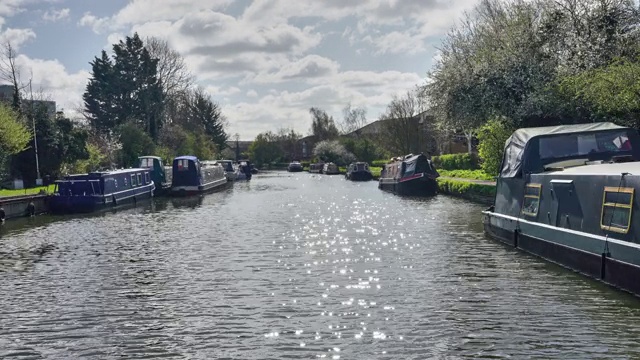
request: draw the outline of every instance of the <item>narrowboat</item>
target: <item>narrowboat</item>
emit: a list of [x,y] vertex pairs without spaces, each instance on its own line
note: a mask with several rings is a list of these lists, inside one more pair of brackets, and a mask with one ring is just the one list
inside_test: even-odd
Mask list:
[[251,164],[245,161],[240,161],[236,169],[236,180],[251,180],[252,176],[253,173]]
[[500,172],[497,179],[494,205],[482,213],[484,230],[490,236],[514,247],[546,259],[640,296],[640,202],[635,195],[635,190],[640,188],[640,137],[636,130],[606,122],[536,128],[517,129],[506,142]]
[[171,194],[179,196],[198,194],[211,191],[227,183],[227,179],[223,167],[213,161],[208,161],[200,162],[198,158],[194,156],[180,156],[173,159]]
[[323,164],[323,168],[322,173],[326,175],[331,175],[340,174],[339,167],[335,163],[331,162]]
[[167,195],[170,191],[171,185],[167,180],[166,170],[163,162],[161,158],[156,156],[142,156],[138,158],[138,168],[148,169],[152,180],[155,186],[155,190],[154,195],[157,196]]
[[324,163],[322,162],[318,163],[316,163],[310,164],[309,169],[309,173],[320,173],[320,175],[323,171]]
[[48,199],[49,211],[54,214],[69,213],[86,213],[127,204],[136,203],[142,200],[149,199],[153,196],[155,186],[148,169],[136,168],[102,172],[94,172],[86,174],[69,175],[55,182],[54,192]]
[[405,156],[393,158],[389,163],[385,164],[381,172],[378,184],[379,189],[390,191],[399,195],[418,196],[431,196],[437,194],[438,185],[436,179],[440,176],[430,159],[422,153],[417,155],[409,154]]
[[237,174],[236,176],[236,171],[233,165],[233,161],[231,160],[216,160],[216,162],[222,166],[225,172],[225,175],[227,179],[227,181],[232,181],[236,180]]
[[288,166],[287,171],[290,172],[299,172],[303,171],[303,165],[298,161],[292,161]]
[[359,181],[367,181],[372,180],[373,177],[369,167],[368,163],[364,162],[358,162],[354,163],[351,163],[347,169],[345,176],[346,180]]

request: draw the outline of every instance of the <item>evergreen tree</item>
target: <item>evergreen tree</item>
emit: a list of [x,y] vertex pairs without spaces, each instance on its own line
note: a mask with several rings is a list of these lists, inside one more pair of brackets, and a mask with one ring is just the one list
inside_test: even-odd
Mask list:
[[85,109],[88,118],[92,125],[98,132],[111,138],[112,134],[119,126],[132,121],[143,129],[155,142],[162,126],[163,96],[162,87],[157,75],[157,59],[153,59],[136,32],[132,37],[128,37],[123,41],[113,45],[113,60],[103,51],[100,58],[96,57],[92,64],[92,76],[84,94]]
[[220,151],[221,150],[227,147],[228,136],[224,129],[224,118],[218,104],[212,101],[212,99],[202,91],[196,91],[191,103],[190,110],[192,123],[198,124],[203,128],[204,132],[217,147]]

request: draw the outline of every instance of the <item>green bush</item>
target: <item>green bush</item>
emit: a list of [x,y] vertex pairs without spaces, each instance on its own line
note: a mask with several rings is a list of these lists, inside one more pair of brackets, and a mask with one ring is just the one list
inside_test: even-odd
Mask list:
[[495,196],[496,191],[496,187],[492,185],[479,184],[474,182],[464,181],[445,179],[438,178],[438,187],[440,192],[446,193],[454,195],[467,196],[473,196],[473,195],[486,197]]
[[463,153],[458,154],[450,154],[432,157],[432,160],[436,168],[436,169],[453,170],[475,170],[479,168],[479,164],[477,155],[473,154]]
[[384,167],[385,164],[388,163],[389,160],[373,160],[370,164],[370,166],[375,167]]
[[477,135],[479,142],[478,150],[480,158],[482,159],[482,168],[486,174],[497,175],[499,174],[505,143],[508,138],[512,134],[512,130],[503,122],[497,119],[492,119],[480,128]]
[[444,177],[461,178],[479,180],[494,180],[494,176],[490,175],[486,173],[482,170],[447,170],[439,169],[438,171],[440,175]]

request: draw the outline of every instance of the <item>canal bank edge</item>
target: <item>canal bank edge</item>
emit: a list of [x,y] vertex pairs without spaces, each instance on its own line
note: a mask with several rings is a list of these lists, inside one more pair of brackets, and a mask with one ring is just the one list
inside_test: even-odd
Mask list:
[[437,180],[439,193],[462,198],[478,203],[488,205],[492,205],[494,201],[496,192],[496,187],[495,182],[458,178],[451,178],[439,177]]

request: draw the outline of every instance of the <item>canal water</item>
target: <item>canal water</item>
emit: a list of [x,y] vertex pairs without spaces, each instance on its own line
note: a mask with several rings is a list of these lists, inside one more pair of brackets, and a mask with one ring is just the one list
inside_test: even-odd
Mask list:
[[401,198],[378,190],[375,182],[351,183],[338,176],[275,172],[258,175],[249,182],[240,182],[220,192],[190,199],[158,199],[135,208],[79,217],[39,217],[8,222],[0,228],[0,359],[53,359],[179,358],[197,359],[316,359],[539,358],[545,359],[640,358],[640,299],[492,241],[483,236],[479,205],[441,195],[430,199]]

